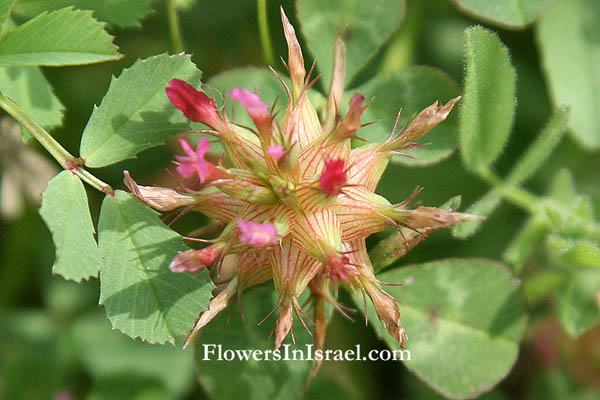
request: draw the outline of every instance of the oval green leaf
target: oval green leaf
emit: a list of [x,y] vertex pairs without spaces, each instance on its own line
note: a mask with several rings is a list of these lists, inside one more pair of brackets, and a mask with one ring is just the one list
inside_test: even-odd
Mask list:
[[143,340],[152,343],[174,342],[175,338],[190,332],[200,312],[205,310],[211,297],[212,284],[205,279],[205,272],[197,277],[187,274],[172,273],[167,266],[178,252],[187,249],[181,236],[162,223],[157,213],[130,195],[122,191],[117,191],[114,196],[106,196],[101,209],[99,224],[99,247],[105,261],[105,266],[100,273],[100,302],[105,308],[113,327],[134,338],[139,337]]
[[188,55],[180,54],[171,56],[164,54],[137,61],[132,67],[124,70],[118,78],[113,78],[109,88],[99,107],[95,108],[83,133],[80,152],[88,167],[103,167],[133,157],[142,150],[162,144],[168,138],[190,129],[189,123],[182,113],[170,102],[164,90],[171,79],[178,78],[186,81],[197,88],[200,84],[200,73]]
[[547,82],[555,105],[568,104],[572,107],[569,125],[576,140],[584,147],[591,150],[600,148],[600,80],[597,75],[600,68],[600,26],[597,19],[600,14],[600,2],[593,0],[555,0],[540,19],[537,31],[537,38],[540,45],[542,62]]
[[[508,374],[517,358],[520,342],[523,337],[527,321],[524,299],[518,282],[505,266],[488,260],[464,259],[451,259],[390,270],[378,275],[378,279],[386,282],[411,284],[403,287],[390,286],[385,289],[400,301],[400,309],[403,323],[408,335],[407,348],[410,352],[410,360],[403,360],[406,366],[436,390],[449,398],[472,398],[490,389]],[[376,313],[369,301],[368,312],[370,323],[389,346],[395,350],[400,349],[398,343],[390,336],[377,319]],[[354,292],[356,304],[362,305],[363,301],[360,292]]]
[[0,67],[0,92],[14,101],[31,117],[42,126],[48,130],[61,125],[63,115],[64,107],[58,98],[54,95],[52,87],[38,67],[30,66],[15,66],[13,67]]
[[537,19],[544,9],[553,0],[513,0],[506,2],[500,2],[492,0],[453,0],[459,8],[476,18],[496,24],[504,27],[515,28],[521,28]]
[[91,17],[93,12],[74,10],[71,6],[57,11],[41,14],[17,28],[8,31],[0,40],[0,66],[23,65],[36,65],[53,66],[87,64],[106,61],[117,60],[121,57],[112,41],[113,37],[104,30],[104,24]]
[[94,228],[89,209],[87,195],[81,181],[69,171],[63,171],[51,180],[42,195],[42,205],[39,212],[52,233],[53,238],[56,248],[56,260],[53,267],[53,273],[58,274],[68,279],[80,282],[91,277],[96,277],[103,264],[102,257],[98,249],[94,236]]
[[361,70],[385,42],[399,27],[405,12],[405,0],[357,0],[353,1],[337,0],[326,1],[314,0],[299,0],[297,4],[298,16],[307,45],[315,57],[317,67],[321,73],[322,86],[328,90],[332,74],[334,42],[339,34],[346,44],[347,66],[346,84],[349,84],[354,76]]
[[90,10],[94,11],[94,15],[98,20],[122,27],[129,27],[140,26],[140,21],[148,14],[152,11],[150,4],[153,0],[19,0],[14,8],[14,12],[22,16],[32,17],[46,11],[56,10],[70,5],[83,10]]
[[464,96],[462,103],[460,121],[460,144],[461,154],[465,167],[472,171],[488,167],[496,160],[501,153],[508,139],[513,121],[515,106],[516,72],[510,62],[508,50],[501,42],[497,35],[480,27],[475,27],[465,30],[466,72]]

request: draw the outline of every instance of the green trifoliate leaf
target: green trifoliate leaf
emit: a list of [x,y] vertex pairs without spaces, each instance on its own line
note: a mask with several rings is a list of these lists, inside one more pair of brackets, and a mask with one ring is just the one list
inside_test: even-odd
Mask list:
[[121,57],[112,41],[112,37],[104,30],[104,24],[94,19],[89,11],[74,10],[71,6],[63,9],[49,13],[44,13],[8,32],[0,40],[0,66],[23,65],[36,65],[53,66],[87,64],[120,59]]
[[350,2],[342,0],[325,1],[313,0],[301,0],[297,2],[298,15],[308,47],[315,56],[317,67],[322,75],[321,79],[324,88],[329,89],[332,74],[333,62],[333,50],[336,37],[340,37],[346,43],[347,65],[346,85],[350,83],[352,79],[386,41],[399,27],[405,11],[405,0],[359,0]]
[[[489,389],[504,378],[516,360],[520,342],[523,337],[527,320],[524,301],[518,282],[505,266],[486,260],[453,259],[390,270],[378,275],[377,279],[387,282],[409,284],[403,287],[389,286],[385,290],[398,299],[403,324],[408,335],[407,348],[410,352],[410,361],[404,356],[404,362],[407,367],[439,392],[450,398],[471,398]],[[378,320],[375,310],[369,302],[368,309],[370,323],[393,350],[400,350],[399,345],[387,332]],[[353,293],[357,304],[364,304],[359,291]]]
[[82,182],[69,171],[63,171],[50,181],[47,188],[42,195],[42,204],[40,213],[52,233],[56,249],[56,260],[53,267],[53,272],[66,278],[79,282],[84,279],[97,276],[100,269],[103,265],[103,261],[94,238],[94,230],[88,206],[87,196]]
[[458,7],[464,10],[476,18],[491,22],[501,26],[516,28],[521,28],[537,19],[542,12],[552,0],[512,0],[508,2],[500,2],[492,0],[454,0]]
[[190,129],[189,123],[182,113],[170,102],[164,90],[171,79],[178,78],[186,81],[197,88],[200,83],[200,73],[187,55],[181,54],[170,56],[164,54],[138,61],[131,67],[123,71],[119,77],[112,80],[109,88],[99,107],[95,108],[84,131],[80,149],[80,153],[89,167],[103,167],[133,157],[142,150],[162,144],[168,138]]
[[82,10],[90,10],[94,11],[94,15],[98,20],[122,27],[127,27],[140,26],[140,21],[148,14],[152,11],[150,4],[153,0],[19,0],[14,9],[14,13],[28,17],[32,17],[46,11],[56,10],[70,5]]
[[[348,96],[355,93],[361,93],[366,97],[367,101],[373,98],[373,102],[365,111],[361,119],[363,123],[382,120],[358,130],[357,135],[373,142],[382,142],[392,132],[397,114],[402,111],[397,126],[400,130],[407,121],[432,104],[437,101],[442,104],[458,95],[458,86],[452,79],[442,72],[433,68],[425,67],[412,67],[388,74],[377,76],[358,88],[349,91]],[[441,123],[417,142],[427,145],[401,151],[415,158],[399,156],[392,160],[410,165],[427,165],[441,160],[449,156],[455,150],[457,131],[456,117],[457,113],[453,111],[446,120]],[[340,108],[346,108],[348,100]]]
[[600,292],[600,269],[594,268],[589,269],[583,269],[574,273],[562,288],[557,291],[555,298],[556,307],[562,324],[568,334],[575,337],[581,334],[600,321],[600,306],[599,302]]
[[0,0],[0,33],[1,31],[5,21],[6,21],[10,14],[12,8],[14,4],[15,0]]
[[[226,311],[221,312],[214,320],[200,330],[200,336],[196,342],[195,360],[201,384],[210,396],[223,400],[244,398],[251,400],[258,400],[271,398],[296,400],[302,392],[307,382],[312,365],[311,361],[292,360],[288,361],[273,361],[276,357],[283,359],[287,350],[291,356],[293,349],[298,349],[307,354],[307,344],[312,344],[312,340],[296,319],[294,325],[295,345],[288,339],[280,349],[278,357],[273,352],[273,340],[268,338],[276,320],[278,312],[258,327],[257,325],[277,304],[277,295],[271,283],[245,291],[242,298],[245,323],[241,319],[237,305],[229,305],[235,308],[228,323],[228,316]],[[264,360],[255,360],[250,354],[248,360],[236,358],[231,361],[223,361],[224,356],[228,357],[238,351],[243,359],[244,351],[260,350],[264,354],[255,356]],[[221,348],[221,361],[219,361],[219,344]]]
[[537,37],[540,44],[543,66],[554,104],[569,104],[572,108],[569,125],[575,137],[581,145],[589,149],[600,149],[600,80],[597,72],[600,68],[600,27],[597,18],[600,13],[600,2],[593,0],[556,0],[548,8],[540,20],[537,31]]
[[177,274],[170,271],[168,265],[178,251],[186,250],[182,237],[161,222],[157,213],[125,192],[117,191],[114,196],[106,196],[102,206],[99,223],[99,247],[105,261],[105,265],[100,274],[101,293],[100,302],[104,307],[113,327],[134,338],[138,337],[150,343],[174,342],[175,337],[188,333],[192,328],[200,312],[205,310],[211,295],[212,284],[205,280],[205,274],[195,278],[189,274]]
[[30,66],[22,67],[21,66],[0,68],[0,92],[9,97],[14,101],[31,117],[42,126],[48,130],[61,125],[64,109],[64,107],[60,101],[54,94],[51,86],[38,67]]
[[473,171],[488,167],[496,160],[501,153],[509,136],[514,116],[515,104],[516,73],[510,62],[508,51],[499,39],[497,35],[480,27],[466,29],[465,36],[466,66],[465,87],[461,110],[460,123],[460,144],[461,154],[465,167]]

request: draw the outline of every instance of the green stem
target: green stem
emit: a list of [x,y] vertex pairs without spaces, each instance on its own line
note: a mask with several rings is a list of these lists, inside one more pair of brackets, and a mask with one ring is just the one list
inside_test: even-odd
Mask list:
[[483,169],[478,171],[480,177],[496,188],[506,199],[534,214],[537,208],[541,203],[541,199],[519,187],[508,184],[502,180],[488,169]]
[[24,127],[31,132],[32,136],[50,153],[63,168],[69,170],[91,186],[100,191],[109,194],[114,193],[113,189],[107,184],[102,181],[83,168],[83,160],[72,155],[65,149],[42,127],[14,102],[9,98],[0,93],[0,107],[3,109]]
[[184,47],[182,37],[181,29],[178,16],[176,7],[175,0],[167,0],[167,13],[171,44],[174,52],[178,53],[184,51]]
[[267,7],[267,0],[257,0],[259,30],[263,52],[264,57],[267,64],[271,65],[274,63],[273,56],[273,51],[271,42],[268,22]]

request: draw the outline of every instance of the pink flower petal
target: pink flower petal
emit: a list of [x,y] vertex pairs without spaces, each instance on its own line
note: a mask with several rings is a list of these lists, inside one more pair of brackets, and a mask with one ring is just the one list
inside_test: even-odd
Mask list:
[[278,161],[282,159],[288,151],[280,144],[276,145],[270,146],[267,151],[269,155]]
[[192,177],[196,173],[199,178],[201,183],[203,183],[209,179],[211,175],[215,170],[214,166],[204,159],[204,155],[210,149],[210,142],[205,137],[201,137],[197,145],[196,152],[192,149],[188,142],[183,139],[180,140],[180,144],[185,152],[189,155],[189,157],[183,156],[176,156],[175,159],[181,164],[177,166],[176,171],[183,177],[187,179]]
[[230,91],[227,95],[240,103],[246,110],[248,114],[252,119],[259,131],[268,130],[269,126],[271,122],[271,118],[268,105],[261,100],[258,94],[243,88],[237,87]]
[[277,243],[278,236],[277,235],[277,231],[275,226],[272,222],[259,223],[252,221],[248,221],[238,220],[237,223],[240,231],[239,238],[240,241],[249,244],[253,247],[262,247]]

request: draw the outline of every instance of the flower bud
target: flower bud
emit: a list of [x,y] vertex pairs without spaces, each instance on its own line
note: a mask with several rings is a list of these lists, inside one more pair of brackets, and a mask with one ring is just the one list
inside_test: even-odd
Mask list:
[[227,93],[228,96],[238,101],[246,110],[249,116],[250,116],[258,130],[260,134],[268,133],[270,129],[272,121],[272,118],[269,111],[269,106],[261,100],[259,95],[243,88],[236,87],[231,91]]
[[222,253],[224,245],[219,243],[199,250],[189,250],[178,253],[170,263],[169,268],[171,271],[176,273],[187,272],[199,273],[205,268],[213,265]]
[[169,83],[166,89],[166,94],[175,107],[182,111],[187,118],[195,122],[200,122],[217,130],[221,129],[223,125],[223,121],[217,110],[215,102],[203,93],[198,91],[186,82],[178,79],[172,79]]

